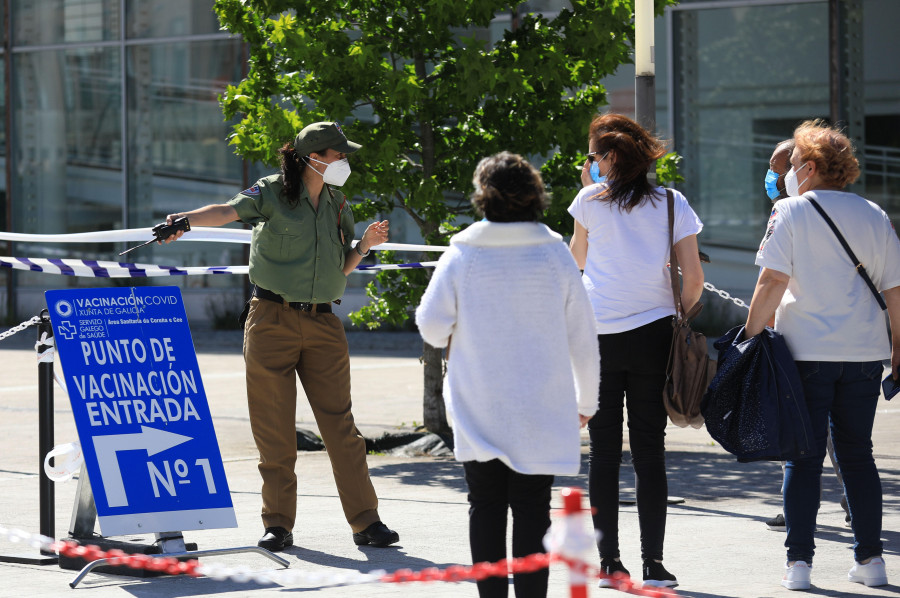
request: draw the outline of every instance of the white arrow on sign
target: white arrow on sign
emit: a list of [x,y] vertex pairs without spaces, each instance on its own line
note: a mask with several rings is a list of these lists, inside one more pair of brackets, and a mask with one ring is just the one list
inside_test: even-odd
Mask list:
[[128,503],[117,455],[117,451],[136,450],[146,450],[149,457],[193,439],[190,437],[142,425],[140,433],[93,436],[93,443],[107,499],[108,506],[113,507],[127,506]]

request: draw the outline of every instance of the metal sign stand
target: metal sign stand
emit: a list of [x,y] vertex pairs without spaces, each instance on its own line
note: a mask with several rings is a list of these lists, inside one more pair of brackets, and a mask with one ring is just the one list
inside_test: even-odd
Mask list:
[[[289,561],[261,547],[251,546],[204,550],[187,550],[182,532],[157,532],[155,545],[159,547],[159,552],[153,552],[153,556],[196,559],[200,557],[241,553],[256,553],[270,559],[285,568],[289,568]],[[71,538],[84,540],[88,543],[102,546],[105,539],[94,535],[94,529],[97,517],[97,512],[86,469],[83,464],[79,477],[76,501],[73,510],[69,533]],[[109,564],[109,559],[99,559],[86,564],[69,584],[74,589],[93,569]]]
[[[186,545],[181,530],[238,527],[205,395],[179,287],[133,287],[129,289],[106,288],[50,290],[45,293],[62,364],[73,383],[69,396],[85,459],[69,531],[71,544],[94,545],[101,550],[192,560],[200,557],[255,552],[287,568],[289,561],[257,546],[199,550],[195,544]],[[158,576],[161,572],[127,567],[113,557],[90,561],[63,550],[58,560],[63,569],[81,570],[69,585],[74,588],[90,571],[144,577]],[[109,539],[93,531],[97,525],[110,536],[157,533],[153,544]],[[146,460],[146,469],[134,466]],[[73,392],[83,399],[73,401]]]

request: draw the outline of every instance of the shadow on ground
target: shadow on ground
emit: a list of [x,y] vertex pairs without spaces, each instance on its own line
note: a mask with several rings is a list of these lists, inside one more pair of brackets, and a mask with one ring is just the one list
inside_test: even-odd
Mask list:
[[[779,462],[738,463],[735,458],[716,449],[708,451],[667,451],[667,467],[670,496],[684,498],[684,504],[670,505],[670,510],[679,509],[753,519],[758,519],[761,523],[781,511],[781,492],[782,474]],[[370,468],[375,476],[389,476],[409,486],[440,486],[466,493],[462,464],[450,458],[435,458],[427,461],[420,460],[379,465]],[[888,511],[900,508],[900,470],[896,466],[897,459],[876,455],[884,496],[883,510]],[[823,477],[822,505],[837,506],[842,493],[826,460],[826,473]],[[555,482],[556,487],[576,487],[587,493],[588,456],[584,454],[580,473],[575,476],[557,476]],[[717,509],[717,505],[727,500],[742,499],[759,501],[758,513],[747,514]],[[633,476],[630,465],[630,455],[626,450],[620,477],[622,495],[633,494]],[[825,539],[853,538],[849,528],[819,525],[817,537]],[[900,532],[884,530],[886,554],[900,553]]]

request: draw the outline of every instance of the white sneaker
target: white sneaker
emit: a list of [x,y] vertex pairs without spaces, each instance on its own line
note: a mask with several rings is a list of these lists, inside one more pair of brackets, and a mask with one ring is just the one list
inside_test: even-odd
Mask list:
[[793,564],[786,563],[785,568],[785,573],[781,582],[781,585],[790,590],[808,590],[810,587],[810,574],[811,566],[804,561],[794,561]]
[[872,557],[868,564],[863,564],[856,562],[847,575],[850,582],[861,583],[868,587],[887,585],[888,582],[886,572],[884,560],[880,557]]

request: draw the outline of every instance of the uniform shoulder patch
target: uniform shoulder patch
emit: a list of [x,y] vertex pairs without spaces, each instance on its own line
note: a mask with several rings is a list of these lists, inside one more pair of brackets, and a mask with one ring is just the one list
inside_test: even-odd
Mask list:
[[246,195],[259,195],[260,193],[259,185],[257,184],[256,184],[251,187],[243,191],[242,193]]
[[762,241],[759,247],[759,252],[762,252],[767,242],[774,232],[775,225],[778,213],[777,209],[773,208],[768,223],[766,232]]

